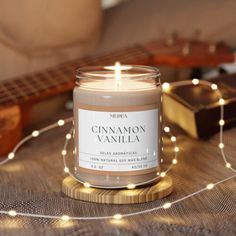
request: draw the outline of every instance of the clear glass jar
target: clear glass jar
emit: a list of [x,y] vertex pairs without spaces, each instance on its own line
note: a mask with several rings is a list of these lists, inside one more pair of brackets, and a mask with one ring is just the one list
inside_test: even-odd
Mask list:
[[160,170],[161,147],[162,94],[161,90],[159,70],[153,67],[141,66],[108,66],[106,67],[85,67],[78,70],[76,86],[73,91],[74,109],[75,139],[75,174],[79,181],[88,183],[92,186],[104,188],[121,188],[129,186],[133,186],[142,185],[157,178],[157,174]]

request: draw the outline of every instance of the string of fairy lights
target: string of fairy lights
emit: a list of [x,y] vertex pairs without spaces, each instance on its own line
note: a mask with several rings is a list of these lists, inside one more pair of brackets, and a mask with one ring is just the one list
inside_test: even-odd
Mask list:
[[[171,164],[165,171],[159,172],[156,173],[156,177],[144,182],[140,182],[135,184],[134,183],[130,183],[127,185],[123,185],[112,187],[106,187],[98,185],[94,185],[88,182],[84,182],[75,177],[76,176],[72,173],[67,165],[66,160],[66,156],[68,153],[67,149],[69,142],[72,138],[74,133],[74,129],[71,129],[69,133],[66,134],[66,136],[63,151],[62,149],[61,154],[63,158],[64,168],[64,172],[69,174],[72,178],[84,185],[84,187],[90,187],[108,189],[122,189],[120,188],[134,189],[139,186],[145,185],[153,182],[157,180],[158,179],[165,177],[167,173],[171,170],[172,166],[177,164],[178,160],[179,147],[177,146],[176,137],[170,133],[170,128],[166,126],[164,128],[164,132],[169,136],[174,145],[174,157]],[[160,162],[163,163],[163,158],[161,158]],[[75,150],[74,149],[73,154],[75,154]]]
[[[183,81],[173,82],[172,84],[166,83],[162,83],[162,89],[164,93],[168,93],[171,89],[171,86],[180,86],[189,85],[198,86],[200,83],[209,87],[211,90],[216,92],[219,99],[218,102],[220,106],[220,115],[219,124],[220,130],[218,148],[220,149],[221,155],[225,164],[225,167],[233,172],[233,175],[230,176],[214,183],[209,183],[204,187],[196,191],[181,198],[175,200],[171,202],[167,202],[160,206],[155,207],[144,210],[121,214],[117,213],[113,215],[99,216],[83,216],[55,215],[34,214],[25,212],[18,212],[13,209],[8,211],[4,210],[0,210],[0,214],[7,215],[11,217],[19,216],[28,217],[43,218],[60,220],[64,221],[75,220],[101,220],[110,219],[119,220],[123,218],[148,213],[162,209],[168,209],[173,206],[173,205],[192,197],[203,192],[211,190],[216,186],[227,181],[232,179],[236,177],[236,171],[231,165],[226,156],[224,151],[225,147],[223,137],[223,128],[225,124],[224,117],[224,109],[225,101],[222,96],[216,84],[201,80],[201,81],[195,78],[191,81]],[[8,155],[5,159],[0,162],[0,166],[4,164],[15,158],[16,153],[21,146],[28,141],[48,131],[58,127],[64,126],[65,124],[73,122],[73,118],[71,117],[63,120],[61,119],[54,123],[39,130],[34,130],[32,133],[21,140]],[[157,177],[149,181],[136,184],[131,183],[126,186],[117,186],[120,187],[129,189],[131,191],[140,185],[155,181],[156,179],[165,177],[170,170],[178,163],[178,154],[180,150],[177,144],[177,138],[171,132],[169,126],[165,126],[163,131],[167,134],[174,146],[173,150],[174,152],[174,156],[170,165],[166,170],[161,172],[157,172]],[[64,168],[64,172],[68,174],[77,181],[79,181],[70,170],[70,169],[67,165],[67,147],[69,142],[73,137],[74,130],[70,128],[70,131],[66,134],[63,148],[61,152],[63,159]],[[101,186],[95,186],[90,183],[80,181],[84,186],[84,188],[97,187]]]

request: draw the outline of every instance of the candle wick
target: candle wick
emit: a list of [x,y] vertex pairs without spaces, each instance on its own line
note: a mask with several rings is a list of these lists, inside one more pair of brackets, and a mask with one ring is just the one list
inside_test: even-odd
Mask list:
[[116,81],[115,85],[116,91],[121,85],[121,66],[119,62],[116,62],[115,65],[115,79]]

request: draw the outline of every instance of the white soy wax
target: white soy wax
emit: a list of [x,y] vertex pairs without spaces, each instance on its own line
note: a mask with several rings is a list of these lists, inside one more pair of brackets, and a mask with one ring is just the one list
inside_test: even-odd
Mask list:
[[117,63],[115,66],[103,67],[89,67],[79,69],[77,77],[77,85],[74,89],[73,97],[74,101],[75,146],[75,164],[76,176],[80,181],[85,182],[98,187],[115,188],[132,184],[137,185],[148,181],[155,178],[160,169],[161,149],[161,119],[162,115],[161,92],[161,86],[159,80],[159,72],[156,68],[143,66],[121,66]]

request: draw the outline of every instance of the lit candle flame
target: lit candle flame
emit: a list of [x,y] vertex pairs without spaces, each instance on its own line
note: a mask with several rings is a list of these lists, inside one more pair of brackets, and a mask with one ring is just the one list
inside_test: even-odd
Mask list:
[[119,62],[116,62],[115,65],[115,78],[116,80],[120,80],[121,78],[121,66]]
[[128,65],[129,66],[125,65],[122,65],[118,62],[116,62],[115,65],[111,66],[105,66],[104,68],[108,70],[112,70],[114,71],[115,83],[114,82],[115,86],[115,90],[118,90],[119,86],[120,88],[121,86],[122,79],[121,81],[122,75],[122,70],[130,70],[132,67]]
[[121,66],[119,62],[116,62],[115,65],[115,69],[114,67],[115,71],[114,70],[115,74],[115,82],[116,80],[115,86],[117,90],[118,86],[119,88],[121,84]]

